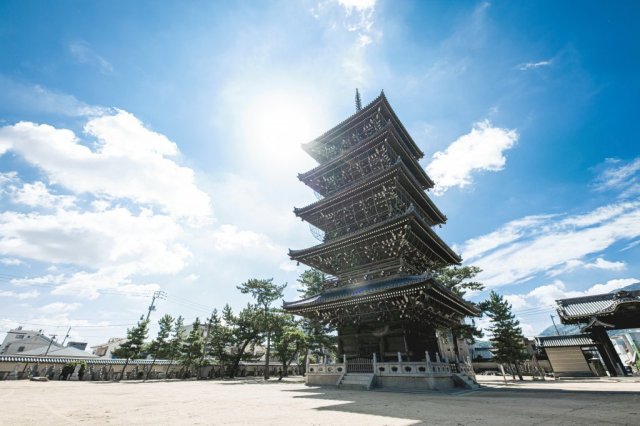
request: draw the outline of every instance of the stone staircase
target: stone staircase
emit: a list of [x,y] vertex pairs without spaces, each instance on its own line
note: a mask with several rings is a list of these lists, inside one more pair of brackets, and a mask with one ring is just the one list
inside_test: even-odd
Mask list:
[[373,386],[375,377],[373,373],[349,373],[343,375],[337,385],[338,388],[342,389],[365,390],[370,390]]
[[474,379],[463,373],[452,373],[452,377],[456,386],[458,386],[466,389],[475,390],[480,388],[480,386]]

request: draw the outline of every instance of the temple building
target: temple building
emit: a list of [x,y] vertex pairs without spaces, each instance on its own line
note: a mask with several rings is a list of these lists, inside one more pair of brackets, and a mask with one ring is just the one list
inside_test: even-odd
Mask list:
[[295,214],[308,223],[321,243],[312,247],[288,252],[291,258],[328,274],[321,293],[302,300],[284,303],[284,308],[290,313],[318,320],[336,327],[338,334],[338,351],[352,372],[357,364],[359,370],[378,374],[384,370],[374,371],[376,362],[435,362],[465,358],[448,329],[464,320],[464,316],[478,316],[478,309],[433,279],[433,271],[441,267],[460,264],[461,259],[432,229],[446,223],[446,217],[425,193],[435,185],[418,162],[424,155],[400,121],[383,92],[363,109],[356,93],[356,113],[311,142],[303,145],[303,149],[320,164],[297,177],[318,194],[319,201],[305,207],[294,209]]

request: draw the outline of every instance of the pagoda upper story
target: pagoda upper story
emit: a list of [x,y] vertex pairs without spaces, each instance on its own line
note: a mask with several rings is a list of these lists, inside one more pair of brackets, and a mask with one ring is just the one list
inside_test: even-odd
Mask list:
[[441,266],[460,263],[461,259],[431,228],[445,223],[447,218],[424,192],[435,185],[417,161],[424,156],[400,121],[382,92],[375,100],[335,127],[302,147],[320,164],[314,169],[299,175],[299,179],[324,198],[312,204],[294,211],[297,216],[323,231],[322,244],[306,249],[290,250],[289,257],[336,277],[335,285],[342,286],[373,279],[399,275],[419,275]]

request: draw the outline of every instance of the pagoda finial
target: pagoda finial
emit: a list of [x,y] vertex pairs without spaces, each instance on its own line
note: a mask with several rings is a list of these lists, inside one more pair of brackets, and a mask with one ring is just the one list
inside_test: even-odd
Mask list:
[[358,88],[356,88],[355,101],[356,111],[358,112],[362,110],[362,106],[360,94]]

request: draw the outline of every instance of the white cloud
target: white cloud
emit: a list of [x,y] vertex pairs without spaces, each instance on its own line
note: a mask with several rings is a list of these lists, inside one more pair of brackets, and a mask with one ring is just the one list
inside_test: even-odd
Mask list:
[[226,251],[244,249],[252,247],[258,247],[268,249],[277,249],[266,235],[247,230],[242,230],[237,227],[238,226],[225,224],[221,226],[211,233],[211,237],[212,247],[216,250]]
[[595,184],[595,188],[600,191],[611,190],[616,190],[619,194],[619,198],[624,198],[637,197],[640,193],[640,156],[628,162],[625,162],[619,159],[608,159],[605,161],[604,168],[596,180]]
[[348,11],[351,12],[352,10],[363,11],[375,8],[376,0],[338,0],[338,3],[342,6]]
[[434,191],[438,195],[442,194],[452,187],[458,187],[462,188],[472,183],[472,173],[479,171],[498,171],[503,169],[506,162],[504,152],[512,147],[518,139],[518,132],[514,130],[493,127],[487,119],[475,124],[470,133],[462,136],[452,143],[444,152],[440,151],[435,153],[432,160],[426,169],[428,173],[436,184]]
[[6,266],[18,266],[24,263],[24,262],[19,259],[15,258],[0,258],[0,263]]
[[531,307],[542,308],[555,306],[555,301],[560,299],[587,296],[606,293],[613,291],[638,282],[639,280],[635,278],[625,278],[621,279],[613,279],[606,282],[593,285],[584,291],[568,290],[562,280],[556,280],[549,284],[542,285],[525,294],[513,294],[503,296],[512,304],[515,311],[525,308]]
[[372,46],[382,39],[383,31],[375,26],[376,16],[376,0],[332,0],[328,1],[320,1],[311,10],[312,15],[317,19],[326,21],[330,34],[338,40],[333,53],[337,58],[347,79],[360,88],[367,87],[372,77],[372,68],[368,56]]
[[589,263],[576,259],[570,259],[562,265],[549,271],[546,275],[551,276],[557,276],[580,268],[589,269],[597,269],[615,271],[620,271],[626,269],[626,264],[620,261],[614,262],[608,261],[601,257],[599,257],[594,261]]
[[90,64],[95,66],[104,74],[111,74],[114,70],[112,64],[103,57],[99,55],[90,47],[89,43],[82,41],[74,41],[68,45],[69,52],[77,62],[84,64]]
[[549,60],[544,60],[536,62],[530,62],[521,64],[516,67],[520,70],[527,71],[525,70],[535,69],[543,67],[552,65],[553,61],[552,59],[547,59]]
[[53,302],[39,308],[38,310],[44,314],[53,315],[58,315],[68,313],[74,311],[79,308],[81,304],[76,302],[76,303]]
[[85,135],[96,138],[94,151],[81,144],[73,132],[66,129],[57,129],[49,125],[24,122],[0,128],[0,155],[10,149],[44,172],[51,182],[62,186],[76,193],[89,193],[108,197],[128,199],[138,203],[158,206],[170,214],[195,220],[206,220],[211,213],[209,197],[195,185],[193,170],[180,166],[167,157],[178,154],[177,146],[161,134],[148,130],[135,116],[119,109],[115,114],[90,119],[84,129]]
[[35,298],[37,298],[40,294],[40,292],[36,290],[31,290],[29,291],[24,292],[6,291],[0,291],[0,297],[11,297],[16,298],[20,300]]
[[0,104],[7,105],[11,105],[11,110],[17,114],[27,112],[32,113],[47,114],[59,116],[82,117],[98,116],[110,113],[110,109],[98,106],[92,106],[80,101],[74,97],[70,95],[57,92],[44,88],[38,85],[31,85],[16,82],[4,76],[0,75]]
[[15,202],[32,207],[51,208],[59,207],[66,208],[72,207],[76,201],[75,197],[67,195],[55,195],[51,193],[43,182],[38,181],[33,183],[26,183],[20,188],[16,188],[12,195]]
[[178,240],[183,231],[180,225],[167,216],[153,214],[147,210],[143,210],[138,214],[134,214],[125,208],[120,207],[102,212],[59,210],[51,214],[25,213],[8,211],[0,214],[0,254],[25,258],[51,263],[63,263],[95,268],[134,265],[137,272],[156,273],[173,273],[181,269],[189,257],[189,252]]
[[490,287],[517,283],[525,281],[542,272],[557,276],[563,268],[581,267],[620,270],[625,266],[619,262],[610,262],[603,259],[590,263],[583,260],[587,256],[600,253],[618,241],[632,240],[640,236],[640,202],[628,202],[604,206],[585,214],[570,216],[538,216],[508,223],[492,233],[469,240],[463,246],[462,251],[465,261],[483,268],[479,278]]

